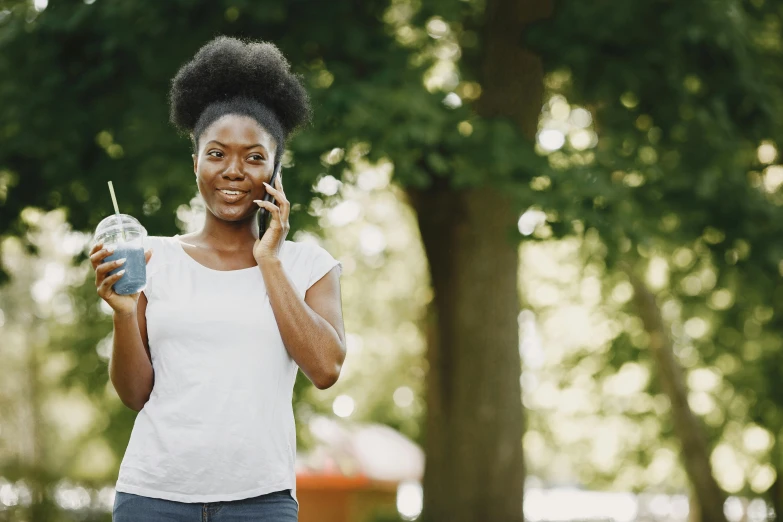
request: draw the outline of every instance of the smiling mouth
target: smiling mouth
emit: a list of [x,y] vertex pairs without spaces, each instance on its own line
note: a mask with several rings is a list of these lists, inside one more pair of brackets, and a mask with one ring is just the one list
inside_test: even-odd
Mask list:
[[220,193],[223,200],[228,203],[235,203],[240,201],[249,192],[245,191],[230,190],[222,189],[216,189]]

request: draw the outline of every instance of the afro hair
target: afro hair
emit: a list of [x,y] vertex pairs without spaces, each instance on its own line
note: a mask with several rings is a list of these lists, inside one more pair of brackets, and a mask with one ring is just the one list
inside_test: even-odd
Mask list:
[[282,152],[287,138],[296,130],[309,122],[311,114],[309,97],[298,76],[291,72],[289,63],[277,47],[269,42],[244,42],[235,38],[220,36],[204,45],[189,62],[183,65],[173,79],[170,94],[170,120],[175,126],[191,135],[196,147],[200,134],[212,123],[225,114],[239,114],[253,117],[278,140],[278,157]]

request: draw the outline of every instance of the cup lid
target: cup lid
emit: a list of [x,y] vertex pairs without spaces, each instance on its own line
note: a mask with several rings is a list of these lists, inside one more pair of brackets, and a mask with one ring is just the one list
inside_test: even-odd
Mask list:
[[100,236],[118,234],[122,231],[131,231],[139,233],[143,236],[147,236],[147,232],[137,219],[132,216],[124,214],[114,214],[103,219],[97,226],[92,241],[96,241]]

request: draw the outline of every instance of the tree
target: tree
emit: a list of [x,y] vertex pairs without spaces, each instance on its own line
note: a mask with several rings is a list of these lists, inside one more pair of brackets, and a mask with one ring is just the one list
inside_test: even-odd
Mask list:
[[[435,296],[427,359],[429,363],[427,445],[428,465],[425,476],[425,520],[522,520],[521,509],[525,475],[521,441],[523,431],[517,315],[520,309],[517,274],[519,259],[514,230],[520,202],[499,188],[492,175],[503,159],[487,155],[485,163],[473,174],[467,189],[459,185],[460,171],[439,172],[436,165],[424,167],[435,182],[423,190],[412,190],[412,203],[418,214],[422,237],[428,257]],[[525,26],[549,14],[551,2],[516,2],[488,1],[485,12],[476,12],[464,21],[465,27],[474,24],[481,44],[462,74],[476,81],[482,91],[474,117],[485,121],[504,120],[515,123],[520,148],[532,146],[542,102],[543,72],[538,58],[518,44]],[[524,177],[526,172],[511,172],[513,178]],[[452,20],[457,28],[464,20]]]
[[554,168],[546,188],[554,200],[567,194],[577,202],[551,206],[556,213],[552,226],[556,231],[576,220],[579,226],[598,231],[609,251],[605,258],[610,267],[628,269],[637,291],[637,311],[647,328],[650,349],[663,356],[657,360],[675,362],[674,366],[658,366],[664,386],[670,396],[675,427],[687,452],[683,457],[705,520],[723,520],[722,495],[711,476],[706,442],[691,438],[694,418],[687,401],[683,401],[685,387],[678,370],[655,298],[637,276],[655,256],[671,260],[678,249],[696,247],[716,266],[719,282],[735,271],[733,265],[743,261],[747,269],[764,275],[757,283],[764,285],[775,272],[780,253],[770,242],[779,233],[780,209],[749,175],[764,165],[755,152],[764,139],[779,143],[780,128],[774,118],[780,103],[779,32],[774,29],[781,11],[763,4],[698,2],[666,9],[660,1],[596,6],[563,1],[551,23],[533,35],[534,47],[541,50],[559,92],[591,109],[600,138],[595,152],[579,153],[579,144],[571,143],[572,154],[554,153],[549,157]]
[[[55,500],[63,476],[89,487],[99,487],[104,485],[106,474],[116,474],[117,452],[111,452],[111,445],[124,443],[133,420],[124,408],[118,408],[119,398],[106,393],[105,360],[109,354],[95,347],[105,335],[109,319],[94,300],[94,284],[91,299],[85,299],[70,286],[83,280],[88,266],[72,266],[73,256],[82,249],[86,239],[85,234],[75,232],[65,223],[63,211],[43,213],[34,209],[25,209],[22,218],[31,230],[28,240],[36,247],[36,255],[26,251],[18,238],[7,238],[3,243],[3,265],[14,277],[0,291],[0,310],[3,346],[2,388],[0,392],[0,410],[6,423],[0,451],[0,467],[3,479],[27,489],[30,502],[7,508],[5,520],[62,520],[62,513]],[[104,513],[92,518],[93,513],[82,512],[84,520],[105,519]]]

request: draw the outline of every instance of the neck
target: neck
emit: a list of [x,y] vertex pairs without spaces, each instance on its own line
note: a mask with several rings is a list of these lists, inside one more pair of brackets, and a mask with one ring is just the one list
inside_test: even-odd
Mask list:
[[240,221],[225,221],[217,218],[211,213],[208,210],[203,228],[198,234],[198,237],[213,248],[220,251],[237,251],[252,248],[258,235],[256,213],[253,213],[251,217]]

